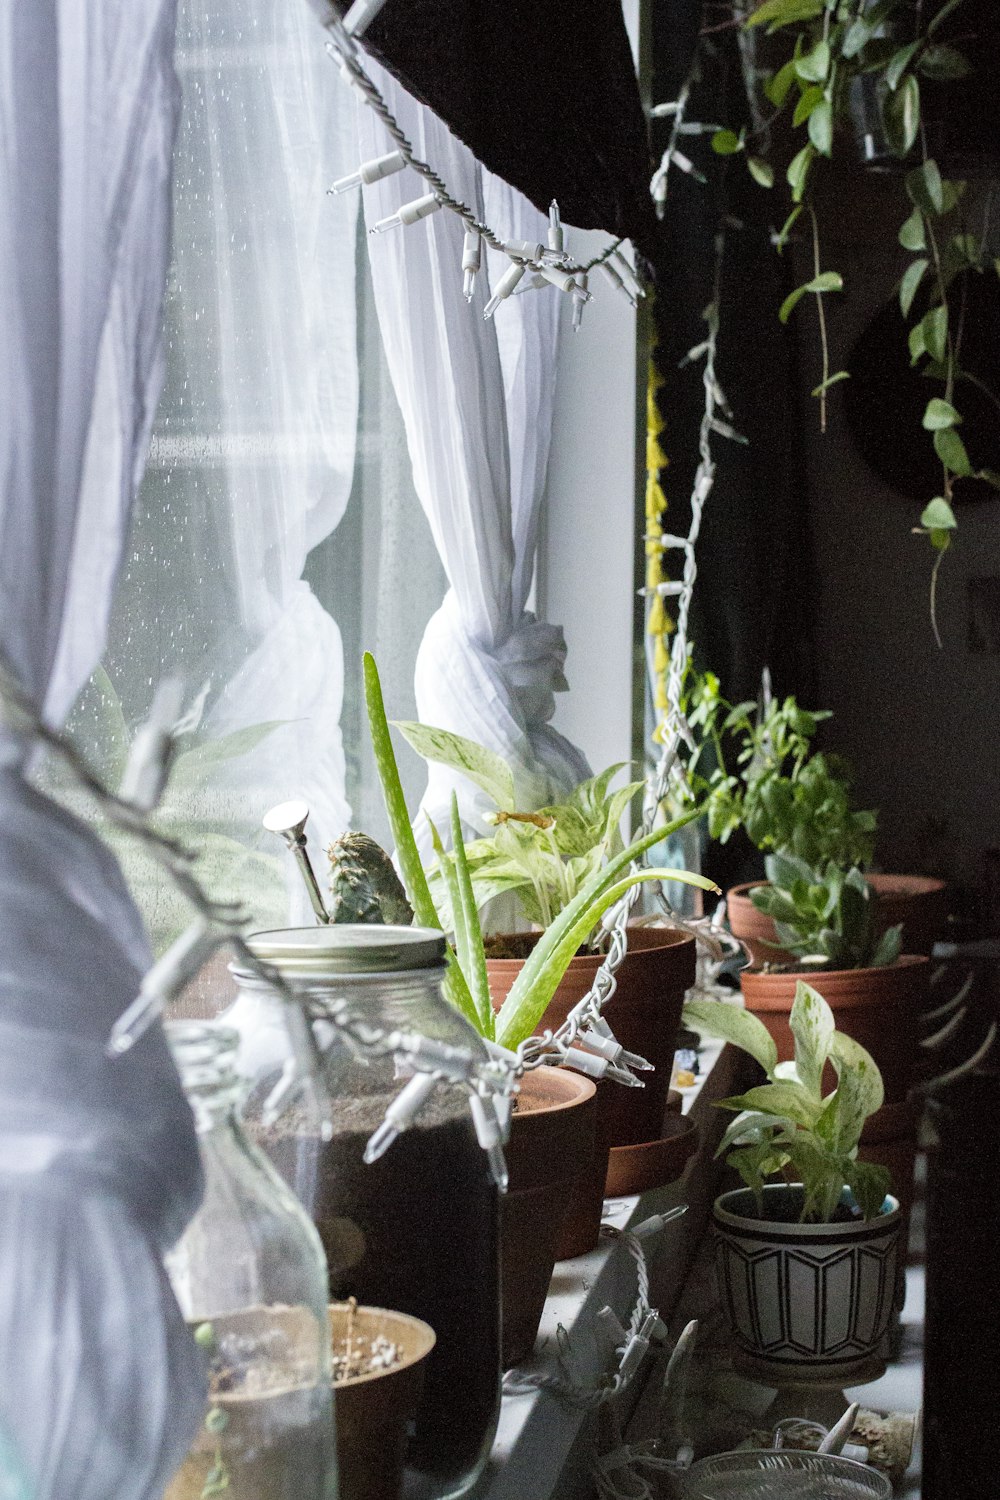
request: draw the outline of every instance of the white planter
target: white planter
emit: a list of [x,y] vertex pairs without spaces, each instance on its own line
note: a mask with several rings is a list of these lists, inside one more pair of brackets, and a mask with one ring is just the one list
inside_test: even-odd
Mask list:
[[[886,1199],[887,1208],[874,1220],[831,1224],[804,1224],[756,1218],[754,1196],[747,1188],[721,1194],[713,1207],[719,1289],[740,1354],[774,1368],[775,1380],[833,1379],[877,1355],[893,1311],[901,1214],[896,1198]],[[765,1197],[773,1202],[791,1199],[798,1212],[802,1190],[778,1184],[765,1187]]]

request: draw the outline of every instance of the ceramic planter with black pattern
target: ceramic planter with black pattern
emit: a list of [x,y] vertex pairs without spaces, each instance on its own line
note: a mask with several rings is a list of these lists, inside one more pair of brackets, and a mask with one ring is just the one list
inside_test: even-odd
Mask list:
[[803,1188],[777,1184],[764,1187],[766,1218],[757,1217],[754,1195],[747,1188],[726,1192],[717,1199],[713,1211],[720,1296],[733,1332],[739,1364],[758,1374],[763,1366],[770,1382],[777,1385],[812,1380],[839,1380],[878,1360],[895,1302],[901,1218],[898,1200],[888,1197],[879,1216],[867,1222],[859,1218],[830,1223],[799,1223]]

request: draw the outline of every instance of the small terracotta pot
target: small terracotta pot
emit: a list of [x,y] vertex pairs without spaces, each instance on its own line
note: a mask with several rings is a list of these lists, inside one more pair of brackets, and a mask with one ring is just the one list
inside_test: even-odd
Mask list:
[[[616,973],[617,988],[603,1011],[620,1044],[652,1063],[655,1071],[643,1075],[644,1088],[635,1090],[610,1082],[598,1083],[596,1133],[591,1175],[573,1192],[556,1257],[569,1258],[591,1251],[598,1242],[610,1148],[660,1141],[684,994],[695,979],[695,940],[680,931],[639,926],[630,927],[628,953]],[[537,1030],[555,1030],[591,987],[603,959],[598,955],[574,956]],[[494,1009],[498,1010],[525,962],[522,958],[488,958],[487,967]],[[539,934],[518,934],[515,939],[528,950]],[[633,1187],[620,1187],[619,1192],[639,1191]]]
[[[353,1327],[370,1338],[382,1333],[402,1350],[402,1361],[391,1368],[337,1381],[334,1390],[340,1500],[397,1500],[401,1492],[408,1425],[416,1413],[423,1382],[423,1362],[435,1344],[435,1334],[428,1324],[417,1318],[380,1308],[356,1307],[353,1314]],[[335,1303],[329,1309],[331,1336],[335,1348],[345,1342],[349,1310],[347,1304]]]
[[661,1139],[636,1145],[611,1147],[605,1189],[606,1196],[615,1197],[644,1192],[674,1181],[681,1176],[698,1143],[698,1132],[693,1122],[686,1116],[671,1111],[664,1117]]
[[596,1086],[591,1080],[566,1069],[543,1067],[524,1075],[511,1122],[511,1134],[505,1149],[509,1180],[507,1193],[501,1198],[502,1363],[505,1369],[525,1360],[532,1351],[557,1254],[558,1243],[575,1183],[591,1171],[596,1119]]
[[[745,969],[739,975],[746,1006],[763,1021],[776,1044],[780,1061],[794,1059],[794,1041],[788,1021],[799,979],[817,989],[833,1010],[837,1028],[851,1036],[872,1054],[882,1073],[886,1103],[896,1103],[904,1100],[911,1085],[917,1049],[917,1015],[922,1006],[928,982],[928,959],[921,955],[903,955],[894,965],[867,969],[774,973]],[[831,1090],[837,1084],[829,1064],[824,1084]]]
[[[903,927],[904,952],[929,955],[933,944],[943,935],[948,915],[948,893],[944,881],[927,877],[884,874],[873,874],[866,877],[875,895],[877,930],[879,934],[900,923]],[[754,965],[784,961],[788,956],[778,943],[774,920],[754,906],[750,893],[768,882],[752,881],[733,887],[727,894],[727,911],[731,932],[748,946]]]

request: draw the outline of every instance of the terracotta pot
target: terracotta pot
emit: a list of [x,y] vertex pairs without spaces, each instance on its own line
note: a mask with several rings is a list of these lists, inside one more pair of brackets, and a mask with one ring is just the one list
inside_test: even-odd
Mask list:
[[[629,949],[616,975],[618,985],[604,1012],[621,1045],[652,1063],[655,1071],[644,1075],[644,1088],[635,1090],[610,1082],[598,1083],[595,1145],[590,1174],[573,1192],[557,1250],[557,1258],[570,1258],[593,1249],[598,1242],[610,1148],[661,1141],[674,1053],[684,995],[695,978],[695,940],[675,930],[636,926],[629,928]],[[537,1030],[555,1030],[591,987],[602,960],[598,955],[574,956]],[[525,961],[521,958],[488,958],[487,967],[494,1008],[498,1010]],[[518,934],[512,939],[528,950],[538,939],[538,934]],[[624,1186],[619,1192],[639,1191]]]
[[[739,975],[746,1006],[763,1021],[778,1047],[779,1061],[794,1058],[794,1042],[788,1022],[798,979],[815,987],[831,1007],[838,1029],[850,1035],[872,1054],[882,1073],[886,1103],[904,1101],[911,1084],[917,1049],[917,1015],[922,1006],[928,982],[928,959],[921,955],[905,955],[890,966],[865,969],[774,973],[745,969]],[[835,1088],[835,1078],[828,1064],[827,1087]]]
[[[381,1308],[355,1307],[351,1328],[369,1338],[382,1334],[400,1349],[403,1359],[389,1369],[337,1380],[334,1389],[340,1500],[397,1500],[401,1492],[408,1425],[417,1411],[423,1380],[423,1362],[435,1344],[435,1334],[428,1324],[417,1318]],[[337,1303],[328,1308],[333,1348],[344,1347],[350,1313],[348,1304]]]
[[[897,1203],[873,1220],[826,1224],[806,1224],[757,1218],[753,1194],[746,1188],[721,1194],[713,1209],[720,1294],[741,1357],[774,1370],[773,1384],[841,1377],[877,1355],[893,1311],[901,1214]],[[766,1201],[788,1201],[791,1213],[801,1206],[801,1190],[778,1184],[764,1187]]]
[[[947,887],[943,881],[928,877],[882,874],[874,874],[866,877],[875,894],[877,928],[880,933],[901,922],[903,926],[903,946],[906,953],[929,954],[934,943],[944,934],[948,913]],[[748,946],[755,966],[781,961],[787,952],[777,944],[777,934],[773,920],[754,906],[750,896],[752,890],[768,882],[752,881],[733,887],[727,894],[727,911],[731,932]]]
[[686,1116],[669,1111],[663,1122],[661,1139],[640,1144],[611,1148],[605,1187],[606,1197],[615,1197],[644,1192],[678,1180],[698,1145],[698,1132],[693,1122]]
[[511,1134],[505,1149],[509,1179],[508,1190],[501,1200],[502,1361],[504,1369],[521,1362],[531,1354],[556,1258],[558,1242],[574,1184],[591,1171],[596,1117],[596,1086],[592,1081],[569,1070],[544,1067],[524,1075],[511,1123]]

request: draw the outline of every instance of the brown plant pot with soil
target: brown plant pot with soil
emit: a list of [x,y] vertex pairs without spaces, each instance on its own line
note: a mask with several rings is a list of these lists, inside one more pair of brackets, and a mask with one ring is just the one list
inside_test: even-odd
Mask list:
[[339,1490],[340,1500],[398,1500],[402,1485],[408,1426],[417,1411],[423,1383],[423,1362],[435,1344],[434,1331],[421,1319],[383,1309],[340,1303],[330,1305],[329,1318],[334,1360],[334,1384]]
[[[746,1008],[760,1017],[776,1043],[780,1061],[794,1059],[794,1040],[788,1023],[799,979],[818,989],[834,1013],[837,1029],[850,1035],[870,1052],[881,1070],[887,1105],[903,1102],[911,1085],[917,1052],[917,1018],[925,998],[928,981],[928,959],[922,955],[904,955],[891,966],[845,970],[806,970],[795,968],[774,972],[752,969],[742,970],[740,978]],[[831,1072],[826,1086],[835,1087]]]
[[596,1086],[591,1080],[566,1069],[543,1067],[524,1075],[512,1117],[510,1137],[505,1149],[509,1178],[508,1191],[501,1201],[502,1364],[505,1369],[524,1361],[533,1350],[571,1194],[577,1181],[590,1171],[593,1158],[596,1117]]
[[[930,877],[883,874],[865,876],[875,895],[876,932],[879,936],[890,927],[902,924],[903,950],[908,953],[929,955],[933,945],[945,932],[948,914],[948,892],[944,882]],[[789,956],[778,944],[776,928],[772,918],[753,905],[750,892],[768,882],[754,881],[735,886],[727,894],[727,911],[731,932],[749,948],[753,964],[758,966],[782,961]]]
[[[611,1148],[640,1146],[661,1140],[676,1040],[685,993],[695,978],[695,940],[680,931],[635,925],[629,928],[628,953],[616,973],[617,987],[604,1013],[619,1043],[653,1063],[654,1071],[643,1075],[644,1087],[639,1090],[604,1081],[597,1085],[597,1118],[593,1161],[588,1180],[580,1180],[571,1200],[558,1250],[558,1259],[585,1253],[597,1244]],[[499,1009],[539,934],[505,934],[487,941],[487,966],[494,1009]],[[579,954],[573,958],[537,1030],[554,1030],[590,989],[602,961],[602,955]],[[628,1162],[622,1159],[617,1181],[628,1183]],[[617,1193],[640,1191],[634,1186],[618,1186]],[[648,1173],[648,1161],[641,1163],[642,1172]]]

